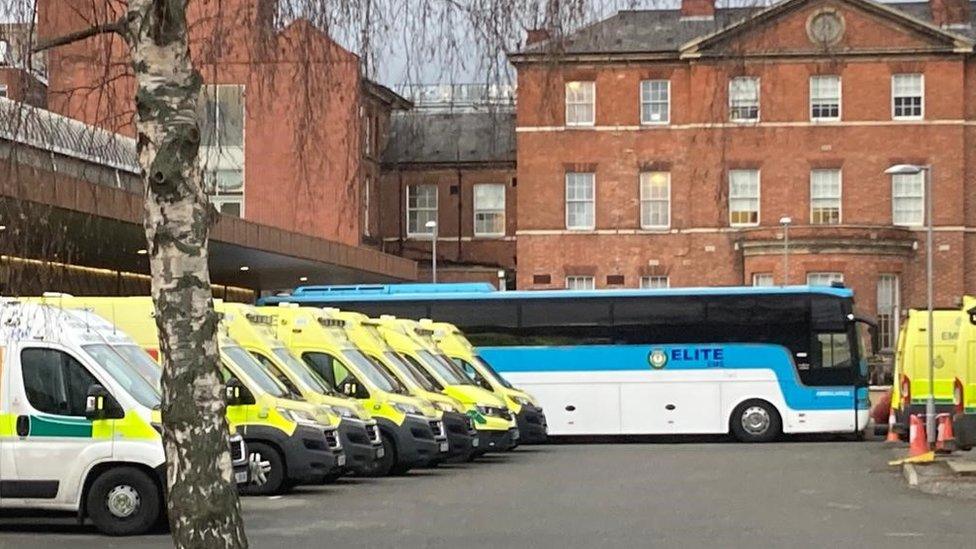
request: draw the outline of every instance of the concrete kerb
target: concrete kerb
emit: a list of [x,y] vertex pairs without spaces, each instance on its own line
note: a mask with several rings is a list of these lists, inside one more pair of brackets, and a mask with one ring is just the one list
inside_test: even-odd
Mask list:
[[[976,475],[969,472],[976,469],[976,452],[970,451],[937,456],[936,461],[928,464],[901,463],[903,476],[909,487],[929,494],[955,498],[976,500]],[[888,452],[897,458],[903,457],[904,449],[894,447]]]

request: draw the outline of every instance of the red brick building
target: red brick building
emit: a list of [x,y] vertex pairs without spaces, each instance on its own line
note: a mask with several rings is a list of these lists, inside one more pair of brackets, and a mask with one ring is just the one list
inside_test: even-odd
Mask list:
[[[354,246],[375,241],[379,220],[368,216],[378,179],[380,140],[392,110],[410,107],[406,99],[363,77],[360,59],[306,20],[279,21],[273,0],[199,0],[189,5],[191,54],[205,81],[203,141],[200,156],[214,204],[222,213],[239,216],[249,221]],[[105,34],[49,51],[49,108],[55,112],[123,134],[133,135],[134,83],[124,45],[118,36]],[[40,0],[38,6],[38,35],[41,40],[117,18],[125,6],[119,0]]]
[[[976,292],[976,88],[971,12],[968,0],[884,5],[865,0],[787,0],[765,9],[717,9],[707,0],[685,0],[678,10],[624,11],[562,39],[545,39],[509,56],[517,69],[518,288],[681,286],[843,282],[855,290],[860,308],[880,317],[888,329],[883,341],[890,344],[900,308],[925,304],[924,175],[885,175],[885,170],[898,163],[931,165],[934,198],[936,305],[953,306],[963,294]],[[784,272],[784,218],[789,218],[788,273]]]
[[384,251],[418,260],[421,280],[430,280],[432,228],[425,227],[430,220],[437,223],[438,282],[482,281],[514,287],[516,267],[517,180],[515,170],[515,113],[507,91],[503,90],[505,97],[487,98],[485,86],[439,86],[425,90],[444,91],[445,97],[417,97],[415,110],[394,115],[388,145],[383,154],[383,180],[379,198],[381,217],[380,229]]

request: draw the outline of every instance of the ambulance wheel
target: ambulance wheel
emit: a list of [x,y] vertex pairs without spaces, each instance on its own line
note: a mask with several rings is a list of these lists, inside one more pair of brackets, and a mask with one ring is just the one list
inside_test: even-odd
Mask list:
[[384,455],[371,464],[370,469],[366,472],[364,476],[375,477],[389,476],[394,468],[397,458],[397,453],[395,444],[392,438],[385,433],[381,433],[381,440],[384,451]]
[[248,451],[253,454],[260,454],[262,461],[268,462],[269,468],[266,474],[266,481],[261,484],[249,484],[241,488],[241,492],[246,495],[275,495],[287,491],[288,486],[285,476],[285,463],[280,453],[270,445],[260,442],[248,442]]
[[159,486],[146,472],[134,467],[118,467],[107,470],[97,477],[89,488],[86,500],[87,515],[102,533],[112,536],[127,536],[145,533],[161,522],[163,509]]
[[740,442],[768,442],[774,440],[780,436],[782,427],[781,419],[778,412],[770,403],[760,400],[749,400],[739,405],[732,414],[730,425],[733,434]]

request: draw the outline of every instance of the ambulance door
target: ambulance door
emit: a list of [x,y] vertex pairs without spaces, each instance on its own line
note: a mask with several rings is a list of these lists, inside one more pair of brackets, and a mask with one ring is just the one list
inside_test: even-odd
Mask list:
[[8,450],[14,457],[14,482],[6,486],[5,497],[36,500],[49,500],[53,503],[71,503],[79,497],[83,473],[93,464],[112,457],[112,423],[106,420],[92,421],[84,417],[89,388],[99,383],[86,367],[66,350],[54,345],[30,343],[17,349],[19,360],[9,362],[16,364],[10,373],[10,412],[13,417],[15,435],[7,440]]

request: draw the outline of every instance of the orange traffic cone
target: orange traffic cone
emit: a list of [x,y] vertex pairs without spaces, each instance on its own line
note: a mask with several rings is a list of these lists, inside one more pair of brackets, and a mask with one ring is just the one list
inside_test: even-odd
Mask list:
[[938,423],[936,447],[936,452],[951,452],[954,448],[955,443],[951,415],[944,413],[937,416]]
[[893,408],[890,408],[889,411],[888,426],[888,430],[885,442],[888,443],[900,443],[900,438],[895,429],[896,422],[896,418],[895,413]]
[[929,452],[925,424],[916,413],[910,416],[910,438],[909,457],[915,457]]

